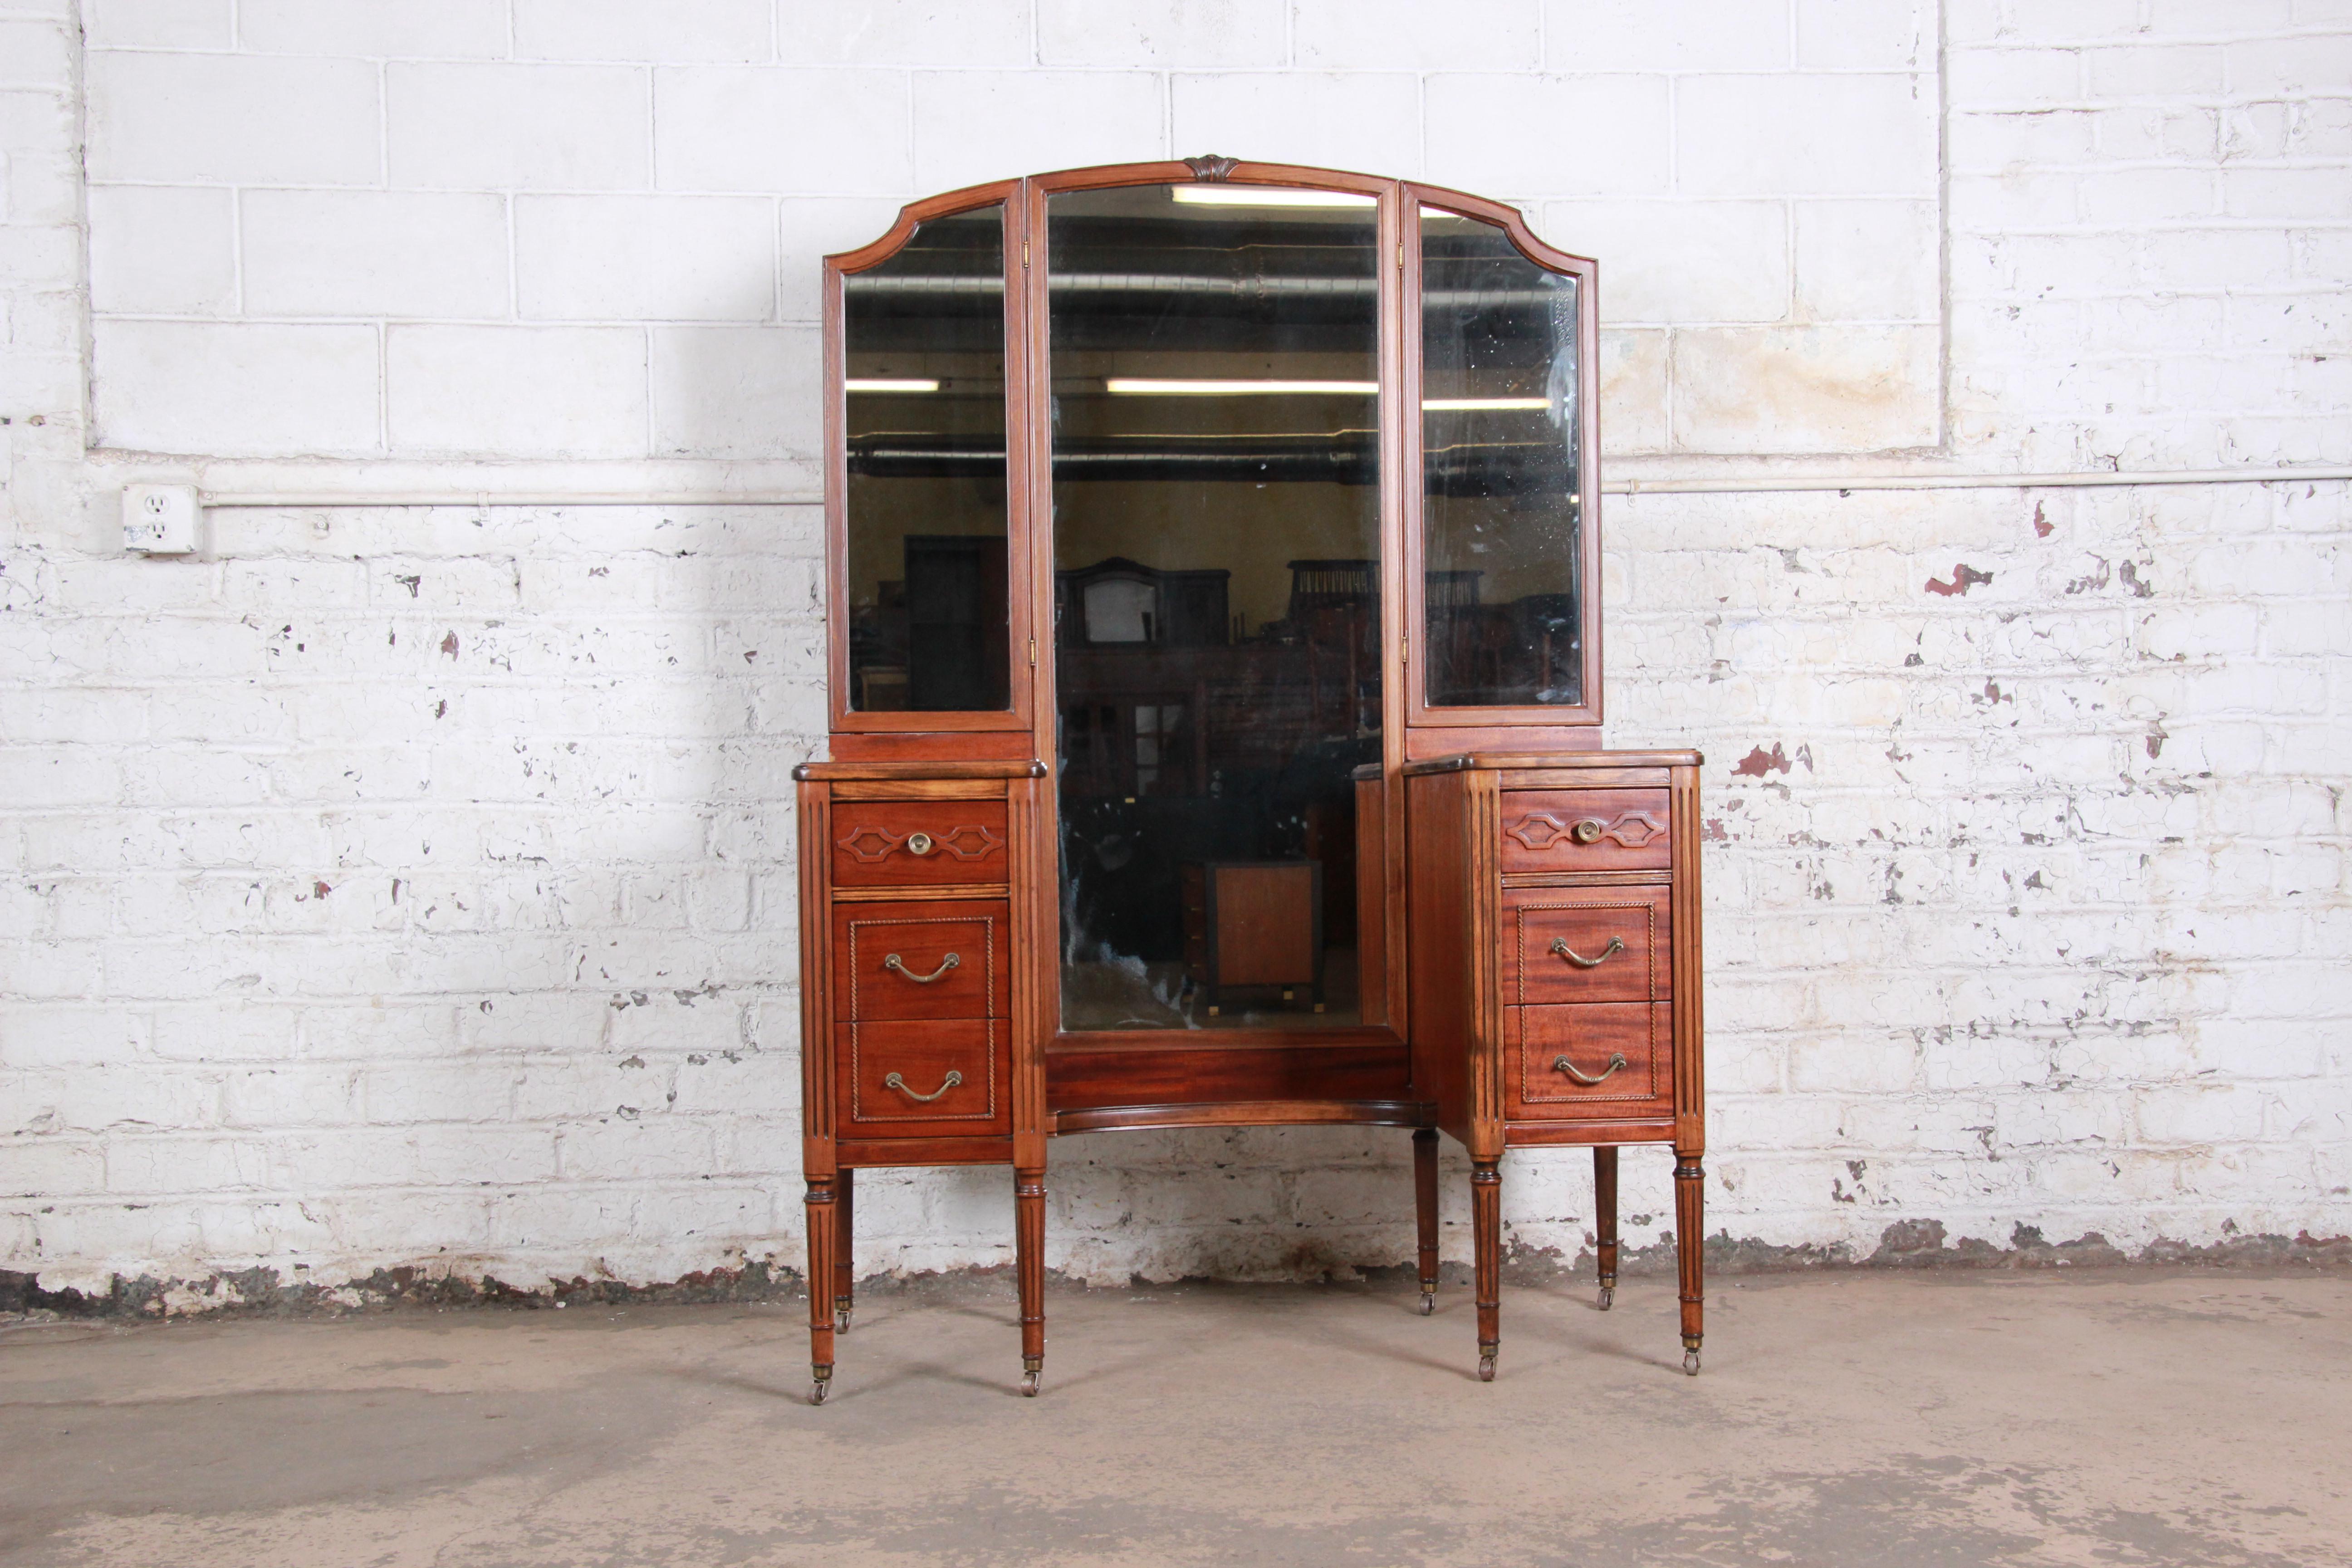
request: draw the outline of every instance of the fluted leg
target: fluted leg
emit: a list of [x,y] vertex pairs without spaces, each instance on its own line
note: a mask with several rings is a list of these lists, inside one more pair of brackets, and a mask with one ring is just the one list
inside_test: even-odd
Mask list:
[[1496,1163],[1475,1163],[1472,1176],[1472,1194],[1475,1258],[1475,1290],[1480,1357],[1478,1376],[1485,1381],[1493,1381],[1499,1347],[1499,1171]]
[[1044,1283],[1045,1184],[1042,1171],[1016,1173],[1016,1268],[1019,1292],[1024,1395],[1034,1396],[1040,1385],[1045,1346]]
[[1438,1134],[1433,1128],[1415,1131],[1412,1142],[1421,1310],[1423,1315],[1433,1313],[1438,1281],[1439,1246]]
[[810,1303],[812,1404],[821,1405],[826,1397],[834,1370],[835,1344],[834,1288],[836,1273],[838,1213],[835,1184],[832,1178],[812,1178],[807,1181],[805,1200],[809,1247],[808,1285]]
[[854,1262],[854,1169],[845,1167],[837,1173],[836,1232],[834,1312],[835,1333],[845,1333],[850,1328],[854,1304],[855,1267]]
[[1618,1149],[1614,1146],[1594,1146],[1593,1156],[1599,1286],[1598,1307],[1607,1311],[1612,1303],[1619,1258],[1618,1214]]
[[1684,1370],[1692,1376],[1697,1374],[1703,1328],[1703,1172],[1698,1151],[1679,1151],[1675,1173],[1681,1331],[1685,1349]]

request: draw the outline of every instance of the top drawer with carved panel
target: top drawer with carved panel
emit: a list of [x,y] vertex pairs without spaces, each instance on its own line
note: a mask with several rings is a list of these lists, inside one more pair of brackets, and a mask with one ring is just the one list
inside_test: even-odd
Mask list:
[[1009,880],[1006,805],[1002,799],[952,799],[839,802],[832,812],[831,876],[835,887],[871,887],[1003,884]]
[[1528,873],[1668,869],[1671,866],[1668,792],[1664,789],[1591,789],[1504,791],[1500,802],[1502,870],[1506,876]]

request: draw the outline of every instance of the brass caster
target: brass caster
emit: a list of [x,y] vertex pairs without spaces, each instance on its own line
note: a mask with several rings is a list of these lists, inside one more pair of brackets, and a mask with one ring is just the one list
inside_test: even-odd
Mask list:
[[1700,1358],[1698,1351],[1694,1348],[1685,1351],[1683,1360],[1683,1369],[1687,1375],[1696,1377],[1700,1369]]
[[850,1331],[852,1317],[852,1310],[846,1306],[836,1308],[835,1318],[835,1331],[838,1334],[845,1334]]
[[1598,1310],[1606,1311],[1611,1310],[1613,1300],[1613,1286],[1604,1285],[1600,1288],[1598,1295]]
[[1427,1316],[1433,1314],[1435,1300],[1435,1287],[1432,1285],[1423,1285],[1418,1310],[1421,1315]]
[[828,1365],[813,1367],[813,1377],[810,1399],[811,1405],[821,1405],[825,1402],[829,1390],[833,1368]]
[[1494,1380],[1496,1375],[1496,1355],[1494,1352],[1482,1352],[1479,1360],[1478,1375],[1480,1381],[1490,1383]]
[[1042,1378],[1042,1358],[1024,1358],[1024,1371],[1023,1376],[1021,1392],[1024,1397],[1034,1397],[1038,1394]]

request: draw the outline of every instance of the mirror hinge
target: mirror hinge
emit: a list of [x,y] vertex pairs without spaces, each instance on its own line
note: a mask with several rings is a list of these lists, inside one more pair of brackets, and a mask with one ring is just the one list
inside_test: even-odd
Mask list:
[[1405,635],[1400,634],[1400,664],[1409,662],[1409,637]]
[[1028,239],[1024,238],[1022,244],[1022,265],[1024,270],[1030,267],[1030,247]]
[[1033,634],[1028,637],[1028,660],[1030,667],[1034,668],[1036,663],[1036,639]]
[[1403,241],[1400,241],[1397,247],[1397,265],[1400,271],[1403,270],[1405,263]]

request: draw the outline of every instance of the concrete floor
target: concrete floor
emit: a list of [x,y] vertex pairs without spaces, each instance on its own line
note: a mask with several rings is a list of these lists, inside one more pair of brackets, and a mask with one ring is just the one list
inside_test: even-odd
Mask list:
[[1413,1312],[1411,1287],[1175,1288],[1054,1294],[1045,1394],[1021,1400],[1013,1301],[998,1280],[968,1281],[867,1297],[826,1407],[805,1405],[805,1337],[793,1306],[407,1313],[344,1321],[16,1324],[0,1331],[0,1563],[478,1567],[490,1564],[2319,1564],[2352,1560],[2352,1278],[2133,1271],[1926,1276],[1869,1272],[1737,1278],[1713,1293],[1704,1374],[1681,1375],[1670,1280],[1630,1279],[1605,1316],[1580,1287],[1507,1289],[1501,1378],[1478,1384],[1467,1292],[1450,1286],[1433,1321]]

